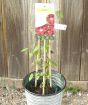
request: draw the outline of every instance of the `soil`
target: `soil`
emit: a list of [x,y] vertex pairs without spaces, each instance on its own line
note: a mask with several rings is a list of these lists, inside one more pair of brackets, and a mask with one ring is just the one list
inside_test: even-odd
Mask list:
[[[38,80],[37,83],[37,87],[35,89],[35,84],[33,83],[35,83],[33,79],[32,81],[27,83],[26,88],[28,90],[31,92],[38,94],[41,94],[42,96],[42,86],[41,83],[42,85],[42,80]],[[46,83],[45,91],[45,95],[48,95],[56,93],[62,90],[61,89],[59,86],[55,85],[51,87],[50,86],[48,80]]]
[[[0,87],[0,105],[27,105],[25,96],[24,91],[24,89],[17,89],[14,87],[11,88],[5,87],[4,88]],[[88,91],[81,91],[76,94],[74,96],[73,94],[68,92],[64,93],[63,100],[62,101],[62,105],[88,105]]]

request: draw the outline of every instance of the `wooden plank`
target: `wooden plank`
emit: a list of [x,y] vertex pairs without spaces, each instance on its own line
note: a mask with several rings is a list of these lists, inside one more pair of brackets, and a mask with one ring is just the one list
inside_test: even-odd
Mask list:
[[81,63],[81,74],[80,79],[83,80],[87,80],[88,82],[88,11],[87,13],[88,7],[88,0],[83,0],[84,6],[84,10],[83,23],[83,30],[82,43],[82,50]]
[[62,32],[62,39],[61,54],[61,71],[65,76],[67,80],[79,80],[80,76],[79,77],[80,69],[80,64],[81,48],[81,44],[82,28],[82,24],[83,8],[83,0],[63,0],[62,3],[63,6],[64,20],[63,22],[68,25],[67,31],[66,32]]
[[8,75],[7,72],[8,68],[7,67],[7,53],[6,42],[6,38],[5,35],[6,37],[6,32],[4,31],[5,29],[5,24],[4,11],[3,4],[2,0],[0,0],[0,76],[7,76]]
[[3,59],[2,56],[3,52],[3,48],[2,39],[2,0],[0,0],[0,76],[3,76],[4,74]]
[[5,0],[5,7],[4,7],[6,11],[6,15],[7,29],[7,36],[8,52],[8,75],[9,77],[22,78],[28,73],[28,56],[20,53],[21,49],[26,48],[24,47],[29,47],[27,46],[28,44],[28,28],[27,30],[28,25],[27,21],[28,19],[27,12],[28,14],[27,5],[27,0],[26,1],[24,0]]
[[7,35],[6,22],[6,17],[5,12],[6,12],[4,8],[5,6],[4,1],[2,1],[2,37],[3,49],[3,53],[2,57],[3,57],[4,71],[4,75],[3,76],[7,77],[8,75],[8,62],[7,64],[8,60],[8,56],[7,43]]
[[[36,5],[34,4],[38,2],[38,0],[32,1],[33,0],[28,0],[28,12],[29,10],[28,15],[28,44],[30,51],[30,53],[36,44],[35,30],[35,23],[34,25],[35,21],[35,11],[33,10],[35,10],[34,6]],[[32,65],[33,59],[30,59],[29,57],[29,72],[35,71],[35,65],[33,68]],[[35,57],[34,59],[36,59]]]

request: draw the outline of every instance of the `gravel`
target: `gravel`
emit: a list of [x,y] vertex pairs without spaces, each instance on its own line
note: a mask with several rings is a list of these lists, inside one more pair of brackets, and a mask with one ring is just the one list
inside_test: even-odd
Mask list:
[[[0,105],[28,105],[26,103],[26,99],[24,93],[24,89],[18,89],[5,87],[4,88],[0,88]],[[83,91],[81,92],[80,92],[74,95],[73,94],[68,92],[64,93],[62,104],[63,105],[88,105],[88,92],[87,91]]]

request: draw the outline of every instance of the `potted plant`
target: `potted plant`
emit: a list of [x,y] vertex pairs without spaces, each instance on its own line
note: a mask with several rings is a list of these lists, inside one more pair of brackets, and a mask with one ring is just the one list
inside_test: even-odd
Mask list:
[[27,104],[30,105],[61,105],[62,98],[64,87],[65,89],[66,82],[64,76],[56,71],[57,70],[52,70],[53,67],[57,66],[57,65],[53,59],[52,61],[52,56],[53,52],[51,48],[52,47],[51,44],[54,37],[53,35],[54,33],[54,14],[49,14],[46,18],[47,22],[48,23],[42,26],[36,28],[35,31],[37,35],[36,36],[37,40],[34,47],[32,51],[30,52],[28,48],[22,49],[21,52],[28,52],[29,54],[30,59],[34,58],[32,65],[33,66],[35,66],[35,71],[32,72],[27,75],[23,80],[23,85],[25,89],[25,93],[27,100]]

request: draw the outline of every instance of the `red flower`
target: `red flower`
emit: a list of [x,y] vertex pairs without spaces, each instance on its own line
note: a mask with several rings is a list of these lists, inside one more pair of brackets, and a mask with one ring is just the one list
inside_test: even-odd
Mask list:
[[48,36],[50,36],[54,34],[54,31],[50,30],[47,31]]
[[39,27],[35,29],[36,33],[36,34],[41,35],[45,34],[44,33],[43,28]]
[[45,30],[43,31],[47,31],[47,26],[49,25],[46,24],[42,26],[41,27]]
[[54,25],[49,25],[48,24],[47,29],[54,29]]
[[46,19],[48,23],[49,24],[53,25],[54,23],[54,14],[49,14],[47,18]]
[[54,33],[54,25],[48,25],[47,30],[48,28],[47,32],[47,35],[53,35]]
[[47,24],[44,25],[39,27],[38,27],[35,29],[36,33],[36,34],[40,35],[44,35],[46,33],[47,29]]

